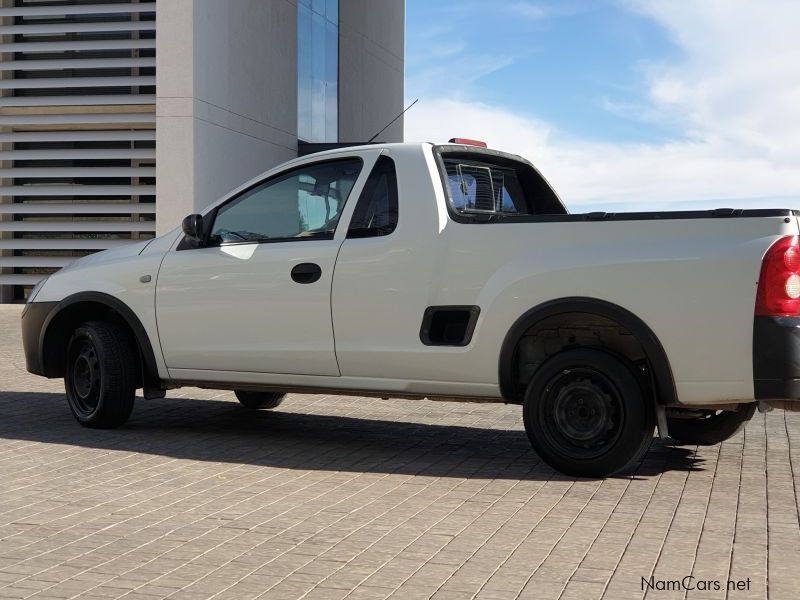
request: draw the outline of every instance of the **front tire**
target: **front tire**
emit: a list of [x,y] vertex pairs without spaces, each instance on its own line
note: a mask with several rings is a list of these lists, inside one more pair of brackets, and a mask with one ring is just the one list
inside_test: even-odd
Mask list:
[[282,402],[286,395],[281,393],[263,392],[252,392],[236,390],[235,394],[241,405],[249,409],[255,410],[264,409],[273,409],[278,407]]
[[94,321],[82,324],[74,332],[67,345],[65,380],[66,393],[69,406],[76,420],[83,426],[94,428],[116,428],[125,423],[132,412],[137,384],[138,360],[135,343],[127,331],[110,322]]
[[566,474],[583,477],[603,477],[625,470],[640,460],[652,441],[655,423],[655,417],[651,399],[647,397],[632,366],[602,351],[591,349],[576,349],[562,352],[548,359],[532,377],[525,394],[523,415],[526,432],[534,449],[547,464]]
[[714,445],[728,439],[738,432],[752,417],[756,408],[756,403],[739,404],[736,410],[726,411],[701,410],[684,415],[670,417],[668,412],[667,423],[669,436],[681,444],[692,445]]

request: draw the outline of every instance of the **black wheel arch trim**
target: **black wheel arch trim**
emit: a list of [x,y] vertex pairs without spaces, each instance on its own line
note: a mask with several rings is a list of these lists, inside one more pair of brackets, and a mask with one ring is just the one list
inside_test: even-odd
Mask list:
[[520,400],[516,389],[514,365],[517,345],[526,331],[545,319],[561,314],[570,313],[588,313],[609,318],[616,321],[628,329],[637,338],[651,366],[657,400],[659,404],[679,404],[672,372],[666,352],[655,334],[641,319],[628,310],[611,302],[589,297],[567,297],[545,302],[527,311],[516,320],[506,335],[501,347],[499,363],[499,383],[501,394],[506,401],[515,402]]
[[105,305],[119,315],[131,329],[137,342],[139,352],[142,362],[142,383],[145,388],[161,388],[156,359],[150,339],[144,327],[135,312],[126,304],[117,298],[108,294],[100,292],[80,292],[69,296],[56,303],[45,319],[39,333],[38,350],[39,360],[45,375],[49,377],[59,377],[63,374],[53,374],[49,372],[45,360],[45,341],[49,327],[55,318],[67,308],[77,304],[90,302]]

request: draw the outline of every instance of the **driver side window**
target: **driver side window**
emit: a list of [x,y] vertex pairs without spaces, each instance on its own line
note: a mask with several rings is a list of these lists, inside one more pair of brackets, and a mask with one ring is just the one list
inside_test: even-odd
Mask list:
[[210,240],[212,244],[245,243],[302,239],[332,239],[340,215],[362,167],[362,161],[358,158],[348,158],[307,165],[258,185],[242,194],[218,209],[211,232]]

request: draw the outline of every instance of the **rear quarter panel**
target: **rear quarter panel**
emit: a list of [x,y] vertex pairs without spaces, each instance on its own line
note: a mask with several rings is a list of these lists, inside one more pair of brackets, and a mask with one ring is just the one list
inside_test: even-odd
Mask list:
[[477,381],[497,382],[499,348],[513,323],[529,309],[547,301],[572,296],[596,298],[617,304],[638,316],[653,330],[668,354],[680,401],[689,404],[753,399],[752,352],[753,313],[761,260],[768,246],[781,235],[798,233],[794,218],[787,224],[784,217],[762,217],[593,222],[461,224],[450,221],[442,234],[447,255],[440,269],[437,304],[475,304],[481,307],[481,316],[471,344],[461,356],[461,370]]

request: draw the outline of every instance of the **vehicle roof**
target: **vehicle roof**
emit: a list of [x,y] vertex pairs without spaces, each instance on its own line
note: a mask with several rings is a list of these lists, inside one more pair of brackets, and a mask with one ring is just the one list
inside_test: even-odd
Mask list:
[[279,172],[329,157],[334,157],[361,152],[372,152],[386,150],[405,152],[430,148],[438,148],[450,152],[461,152],[500,156],[526,163],[535,169],[531,163],[522,157],[489,148],[485,148],[471,145],[450,143],[438,144],[430,142],[392,142],[388,143],[374,143],[349,146],[344,146],[307,154],[293,158],[258,174],[213,202],[201,211],[201,215],[209,212],[222,202],[259,182]]
[[397,149],[414,148],[426,146],[433,146],[434,144],[430,142],[390,142],[386,143],[377,143],[363,144],[351,146],[344,146],[307,154],[301,157],[296,158],[288,162],[293,162],[300,159],[306,159],[310,157],[321,157],[338,154],[362,151],[366,151],[388,149]]
[[462,152],[471,154],[495,156],[525,163],[533,167],[532,163],[522,156],[492,148],[473,145],[449,142],[444,143],[422,142],[393,142],[389,143],[374,143],[340,147],[312,153],[293,159],[284,164],[305,162],[310,158],[315,159],[320,157],[333,156],[351,152],[382,150],[402,150],[417,149],[423,147],[436,148],[443,152]]

